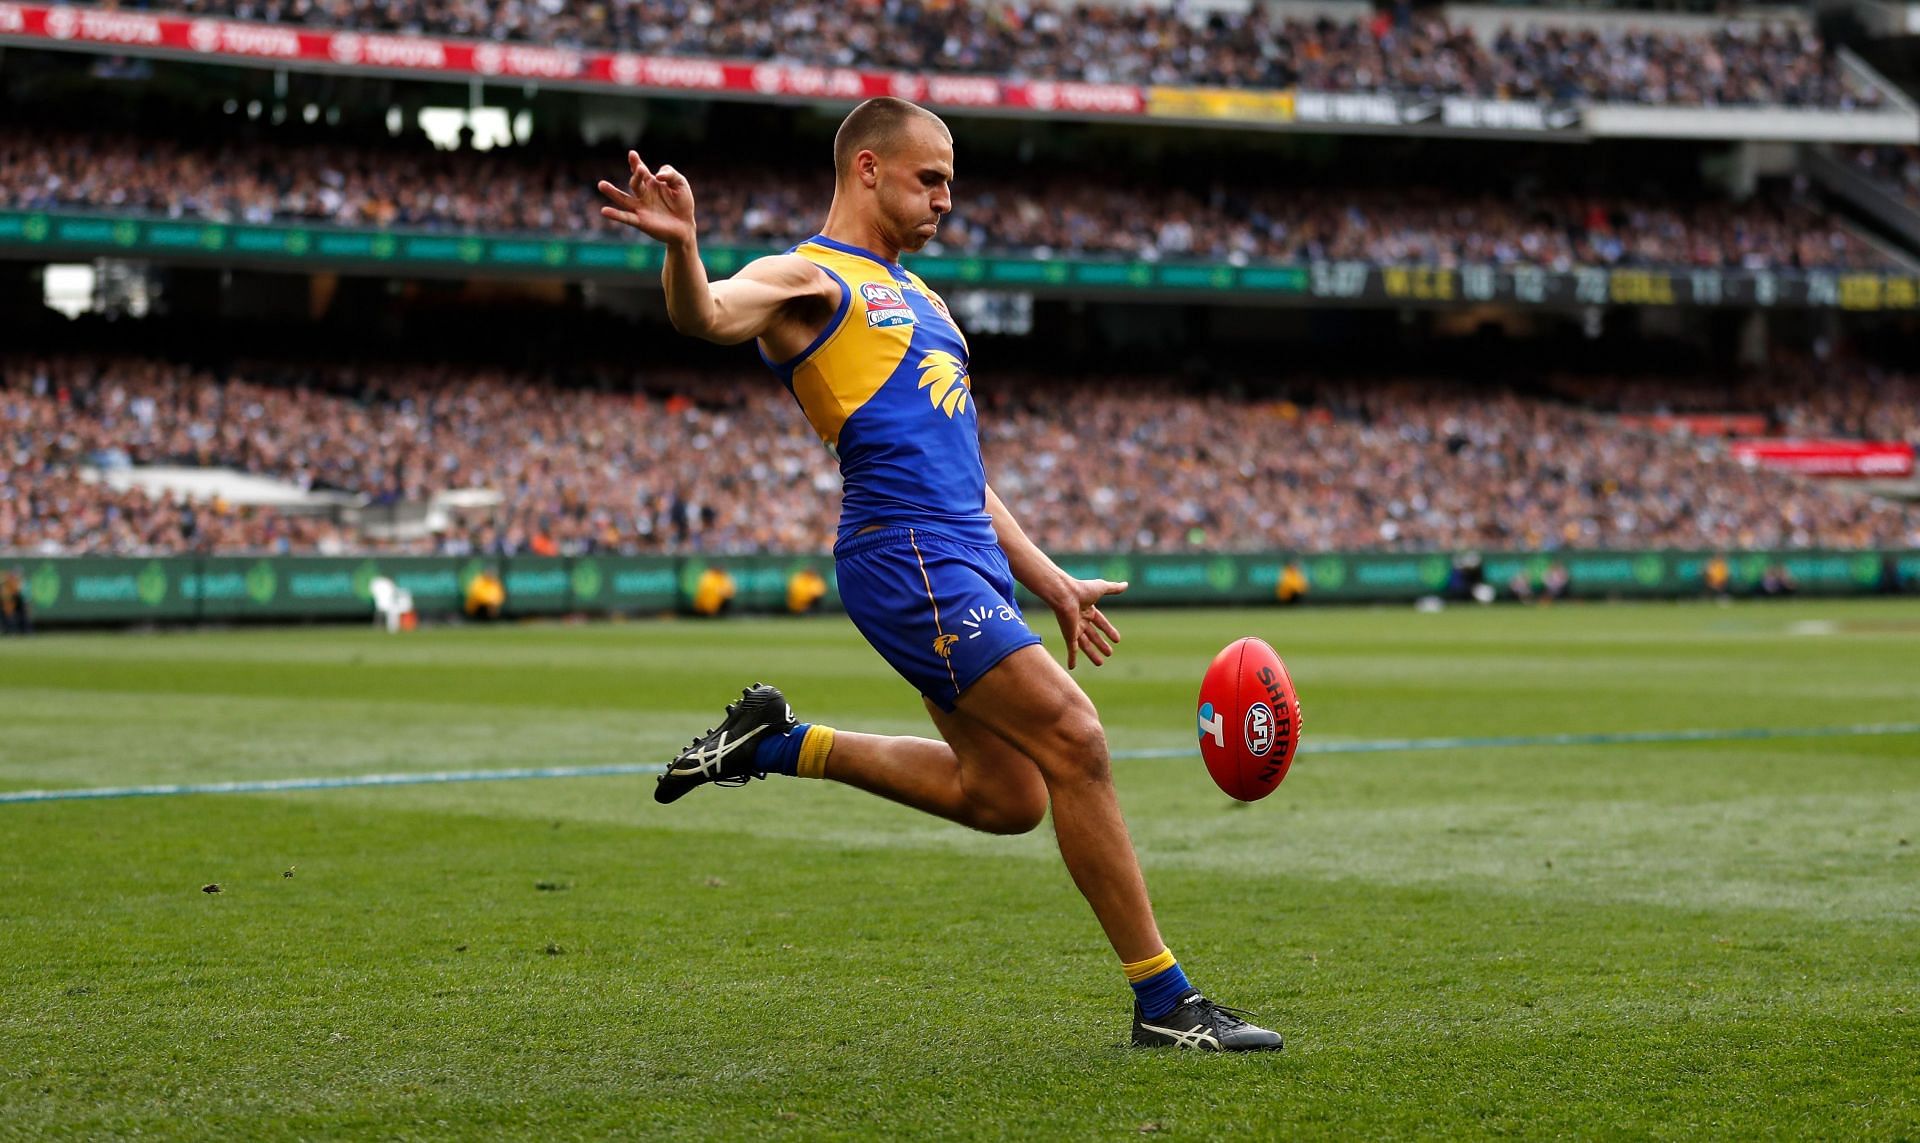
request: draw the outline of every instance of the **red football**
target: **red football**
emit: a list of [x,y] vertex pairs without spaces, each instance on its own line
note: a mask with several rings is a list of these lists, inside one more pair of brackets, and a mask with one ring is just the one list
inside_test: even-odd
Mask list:
[[1199,694],[1198,725],[1201,752],[1212,778],[1227,795],[1242,801],[1255,801],[1271,793],[1285,777],[1297,748],[1301,724],[1299,699],[1285,665],[1269,645],[1258,638],[1246,637],[1231,643],[1216,656],[1204,676]]

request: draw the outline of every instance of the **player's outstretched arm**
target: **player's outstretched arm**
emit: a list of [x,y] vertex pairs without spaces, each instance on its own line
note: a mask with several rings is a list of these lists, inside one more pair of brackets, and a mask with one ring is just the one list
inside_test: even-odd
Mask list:
[[669,165],[654,173],[630,150],[630,180],[625,190],[603,179],[597,187],[610,203],[601,207],[602,216],[635,228],[664,245],[666,253],[662,276],[670,321],[677,331],[721,344],[736,344],[768,334],[796,300],[819,298],[837,304],[838,285],[811,262],[790,254],[758,259],[727,280],[710,283],[698,254],[693,193],[686,178]]
[[1081,652],[1096,666],[1102,665],[1120,639],[1118,631],[1097,605],[1101,599],[1125,591],[1128,585],[1099,579],[1081,580],[1069,575],[1036,546],[990,486],[986,487],[986,509],[1015,578],[1049,606],[1059,622],[1067,646],[1068,668],[1073,670]]
[[678,331],[720,344],[732,345],[772,334],[793,303],[814,298],[824,302],[828,313],[839,300],[839,286],[812,262],[793,254],[774,255],[753,261],[730,278],[710,284],[696,250],[690,244],[683,252],[669,246],[663,277],[670,320]]

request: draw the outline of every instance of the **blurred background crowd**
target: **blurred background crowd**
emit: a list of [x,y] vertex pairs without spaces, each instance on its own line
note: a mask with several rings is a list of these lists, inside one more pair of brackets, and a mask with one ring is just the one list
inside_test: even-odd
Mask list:
[[[1920,510],[1734,462],[1716,442],[1657,434],[1625,424],[1594,406],[1741,409],[1798,432],[1856,434],[1920,443],[1915,378],[1860,369],[1811,393],[1792,361],[1763,377],[1649,387],[1559,379],[1559,396],[1443,379],[1287,380],[1259,398],[1197,393],[1165,379],[996,377],[975,389],[990,480],[1042,546],[1060,551],[1288,548],[1303,551],[1920,545]],[[464,367],[364,367],[247,363],[221,375],[151,358],[8,359],[0,369],[0,548],[50,554],[216,551],[334,552],[366,548],[366,540],[320,519],[109,488],[81,471],[163,463],[238,469],[308,489],[352,492],[377,503],[424,500],[450,489],[494,489],[502,503],[399,548],[444,553],[808,552],[829,548],[838,511],[838,475],[788,395],[769,379],[660,373],[633,390],[606,374],[599,387],[557,386],[538,374]]]
[[[1134,258],[1304,262],[1353,260],[1441,265],[1658,266],[1764,269],[1891,268],[1893,259],[1825,213],[1802,182],[1774,179],[1744,203],[1677,193],[1660,199],[1526,186],[1504,196],[1434,186],[1276,186],[1261,178],[1221,179],[1190,188],[1153,181],[1109,180],[1061,171],[1043,176],[962,175],[953,210],[930,253],[1080,254]],[[478,178],[475,153],[398,145],[211,140],[198,144],[148,135],[0,128],[0,209],[87,209],[125,215],[253,223],[291,223],[429,230],[555,233],[623,240],[628,236],[598,216],[597,180],[618,173],[619,155],[546,157],[514,150],[488,154]],[[816,232],[832,194],[831,173],[821,162],[794,168],[699,162],[695,190],[703,241],[782,249]]]
[[446,36],[808,65],[1111,83],[1245,87],[1687,105],[1877,106],[1879,95],[1852,83],[1818,36],[1797,26],[1721,27],[1710,31],[1569,29],[1514,21],[1484,38],[1403,3],[1360,18],[1295,18],[1256,4],[1244,9],[892,0],[839,4],[816,0],[610,0],[589,4],[518,0],[183,0],[150,7],[304,26]]

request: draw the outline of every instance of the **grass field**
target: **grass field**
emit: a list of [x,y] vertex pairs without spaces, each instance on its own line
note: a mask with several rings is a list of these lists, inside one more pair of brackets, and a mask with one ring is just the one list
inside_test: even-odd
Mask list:
[[[1117,777],[1166,932],[1199,986],[1287,1033],[1284,1054],[1236,1059],[1131,1051],[1122,978],[1043,831],[1020,838],[982,837],[831,785],[779,779],[657,807],[644,776],[0,805],[0,1137],[603,1137],[640,1135],[982,1137],[1920,1137],[1920,736],[1530,747],[1304,756],[1274,797],[1243,807],[1214,791],[1197,759],[1118,761]],[[873,731],[922,732],[918,703],[840,619],[437,630],[394,639],[356,628],[151,635],[82,634],[0,642],[0,790],[663,760],[754,678],[781,683],[804,718]],[[1126,613],[1120,658],[1085,678],[1120,752],[1191,746],[1196,680],[1214,649],[1243,632],[1266,635],[1293,667],[1313,744],[1401,737],[1827,726],[1920,719],[1920,603],[1802,603],[1778,606],[1603,606],[1535,610]]]

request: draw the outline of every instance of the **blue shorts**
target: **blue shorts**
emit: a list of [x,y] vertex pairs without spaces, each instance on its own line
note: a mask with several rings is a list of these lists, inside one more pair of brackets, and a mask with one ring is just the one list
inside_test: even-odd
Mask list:
[[861,634],[901,676],[944,711],[952,711],[960,694],[1013,651],[1043,642],[1024,622],[1014,595],[1014,580],[1002,549],[955,542],[906,526],[890,526],[844,539],[836,547],[836,569],[842,605]]

